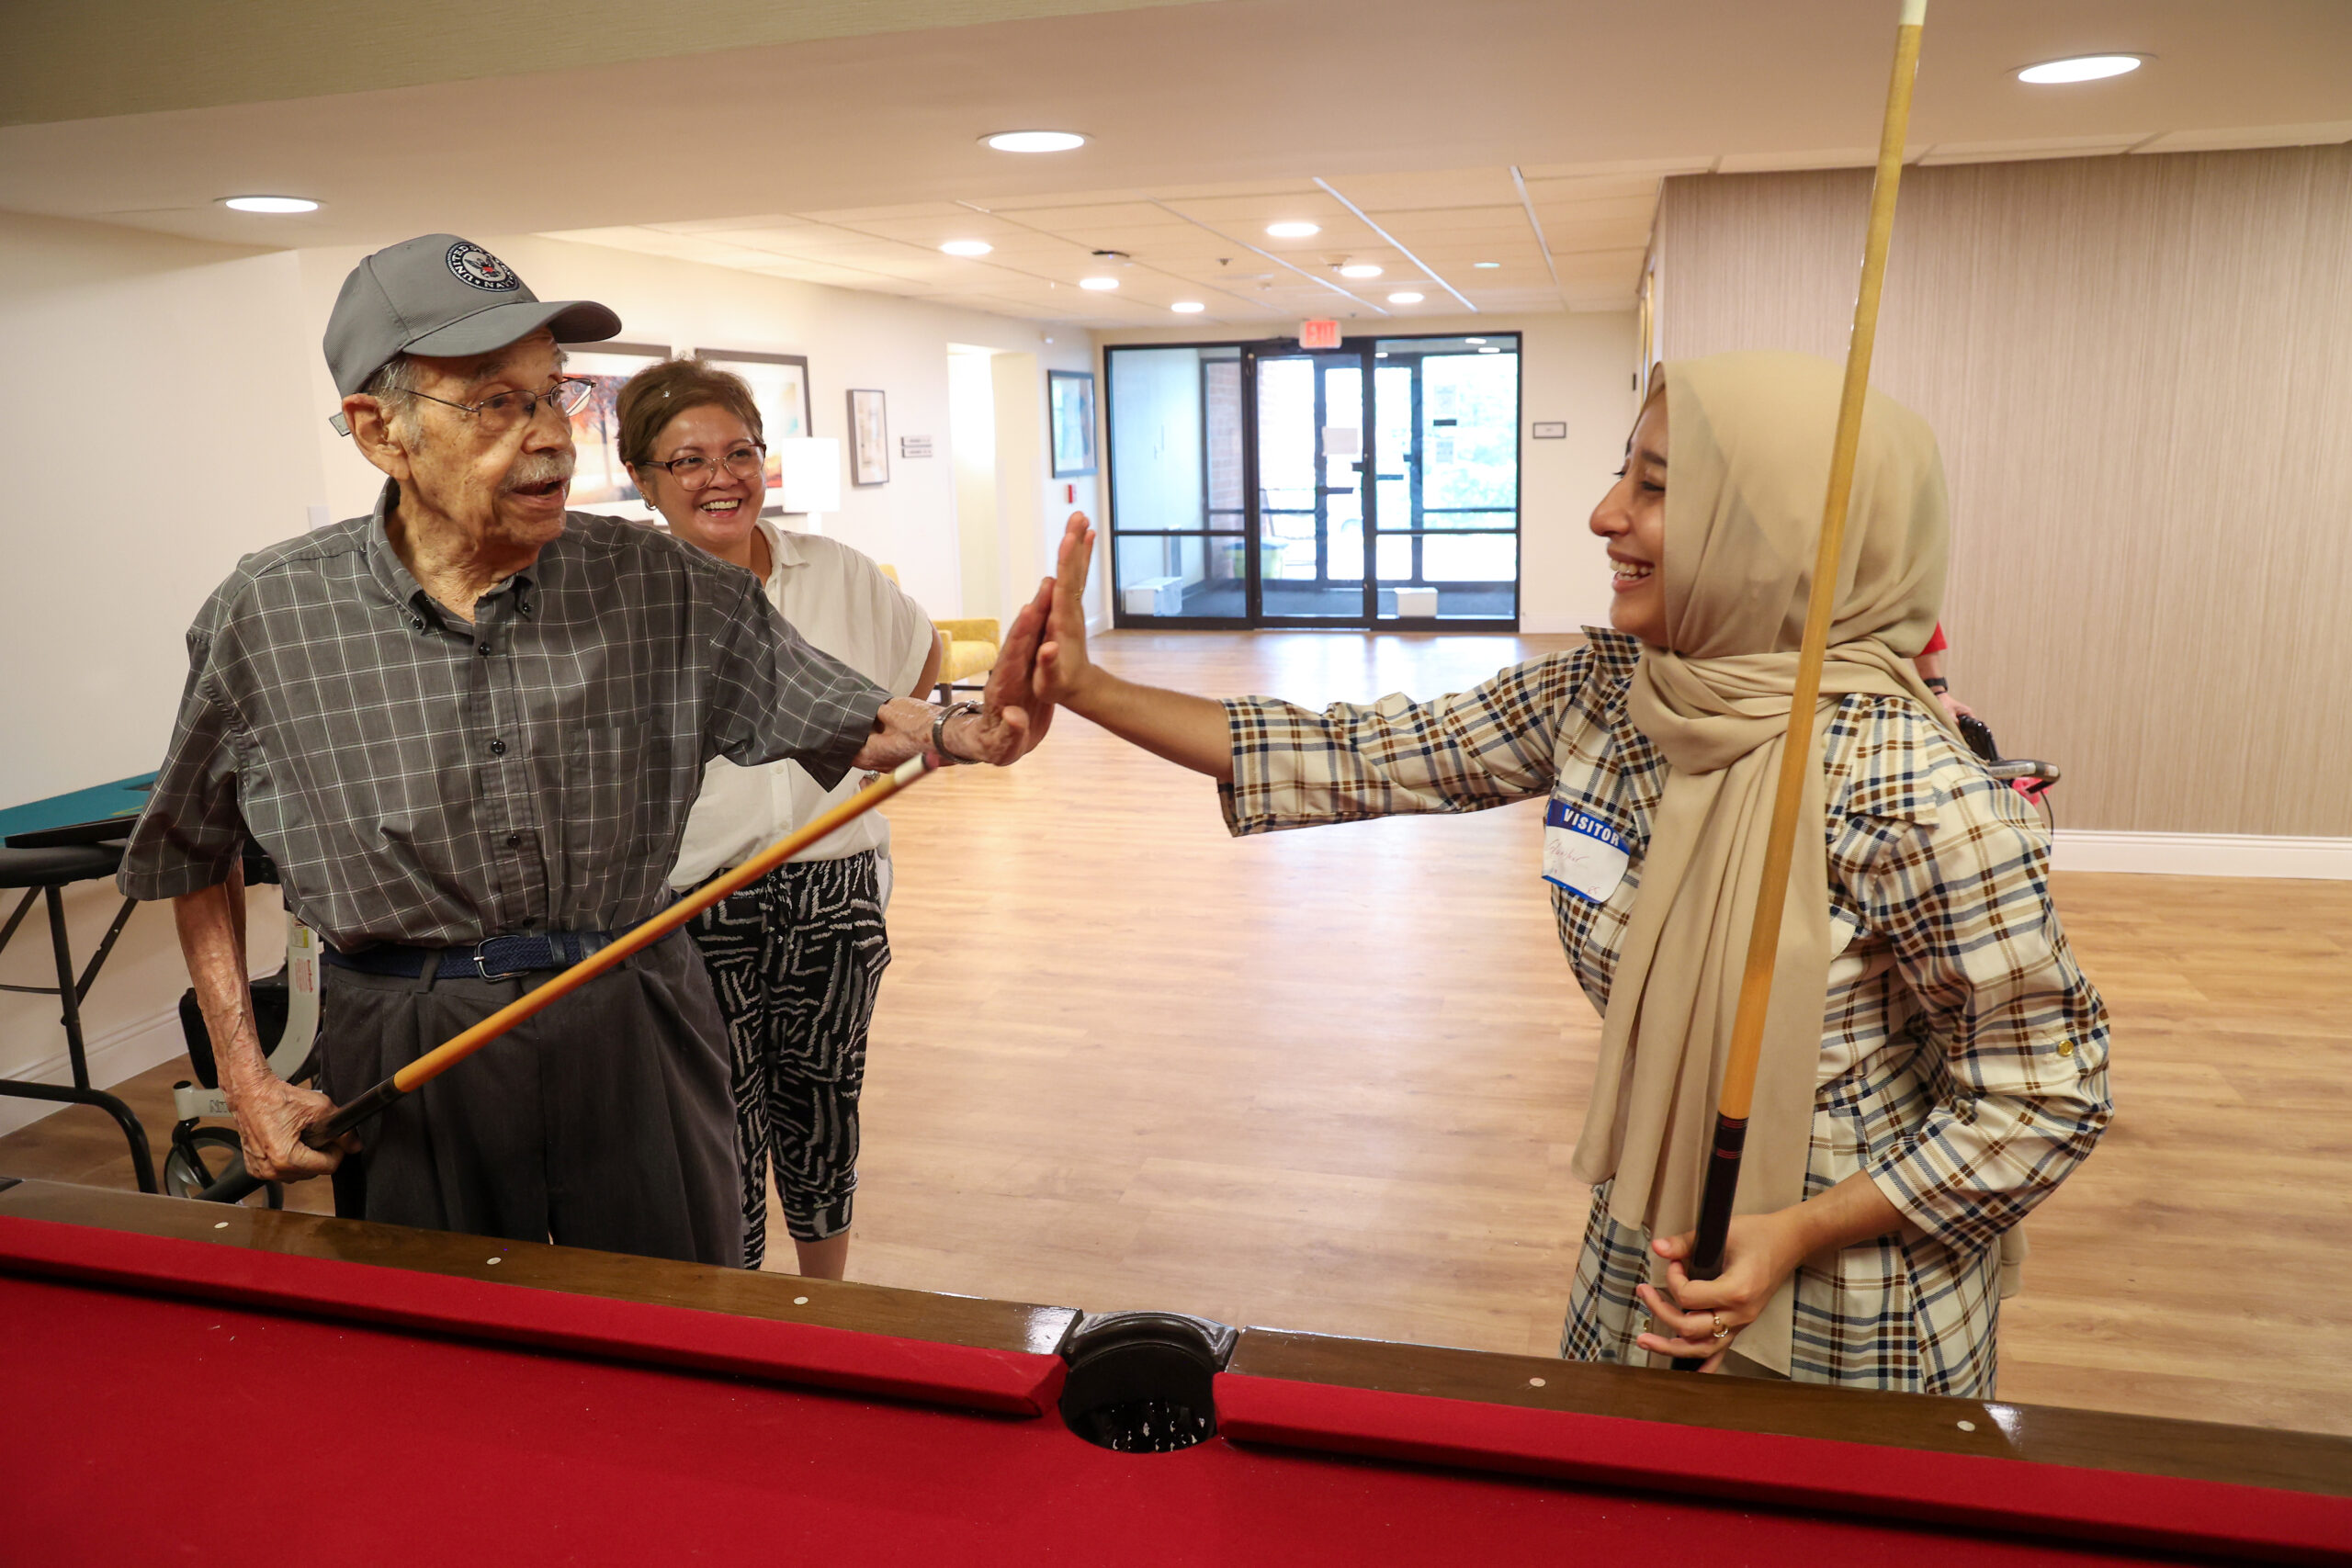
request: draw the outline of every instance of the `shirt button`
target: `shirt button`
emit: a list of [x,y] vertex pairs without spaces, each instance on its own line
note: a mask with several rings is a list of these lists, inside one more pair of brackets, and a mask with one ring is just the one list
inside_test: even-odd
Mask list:
[[519,833],[510,833],[506,837],[505,841],[508,846],[512,847],[518,846],[521,841],[521,837]]
[[492,755],[503,755],[507,749],[504,741],[501,739],[494,739],[490,741],[488,749]]
[[2075,1044],[2070,1039],[2061,1043],[2057,1048],[2057,1054],[2062,1057],[2067,1057],[2073,1055],[2075,1049]]
[[478,652],[482,656],[487,657],[491,655],[492,651],[492,646],[485,641],[478,645]]

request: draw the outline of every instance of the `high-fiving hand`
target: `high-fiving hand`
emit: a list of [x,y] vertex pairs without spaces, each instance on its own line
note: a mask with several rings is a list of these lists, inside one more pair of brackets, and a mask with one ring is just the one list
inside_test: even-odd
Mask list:
[[1080,512],[1071,513],[1059,548],[1056,576],[1048,580],[1043,593],[1049,606],[1042,639],[1036,652],[1034,691],[1047,704],[1076,705],[1096,671],[1088,656],[1084,598],[1096,536],[1086,515]]

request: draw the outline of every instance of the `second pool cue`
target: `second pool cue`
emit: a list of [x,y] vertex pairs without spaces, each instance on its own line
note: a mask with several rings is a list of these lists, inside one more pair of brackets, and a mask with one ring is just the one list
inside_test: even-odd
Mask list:
[[[710,881],[613,942],[391,1075],[337,1110],[305,1134],[304,1142],[322,1149],[530,1017],[686,923],[695,916],[825,838],[940,765],[924,753],[907,761],[732,870]],[[237,1203],[264,1184],[246,1169],[240,1156],[233,1168],[197,1195],[204,1201]]]
[[[1892,231],[1927,0],[1904,0],[1873,184],[1860,285],[1844,376],[1823,517],[1775,797],[1692,1252],[1685,1271],[1695,1281],[1719,1275],[1742,1162],[1806,771],[1813,765],[1813,728],[1837,584],[1889,244]],[[1697,1370],[1705,1358],[1682,1356],[1672,1362],[1677,1371]]]

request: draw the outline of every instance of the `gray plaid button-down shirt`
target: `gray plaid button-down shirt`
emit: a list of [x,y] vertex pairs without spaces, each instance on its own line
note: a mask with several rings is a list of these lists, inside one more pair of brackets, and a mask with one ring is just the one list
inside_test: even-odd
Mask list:
[[383,519],[398,491],[389,483],[373,513],[249,555],[211,596],[188,633],[190,673],[167,756],[119,874],[125,895],[149,900],[178,896],[225,881],[249,837],[275,860],[294,913],[346,953],[380,941],[448,946],[514,931],[622,930],[658,912],[706,761],[717,755],[747,766],[790,757],[829,787],[845,774],[889,694],[803,641],[779,616],[752,576],[648,526],[572,513],[561,536],[477,605],[474,625],[439,608],[390,547]]

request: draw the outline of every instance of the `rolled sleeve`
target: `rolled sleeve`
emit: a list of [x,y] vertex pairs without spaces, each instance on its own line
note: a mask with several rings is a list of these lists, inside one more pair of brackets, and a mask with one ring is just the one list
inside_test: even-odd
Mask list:
[[880,710],[893,695],[846,664],[809,645],[786,623],[748,573],[740,573],[742,588],[724,608],[713,666],[708,749],[745,768],[788,758],[799,763],[823,788],[831,789],[846,776],[872,731]]
[[1233,783],[1220,785],[1220,804],[1228,829],[1236,836],[1400,814],[1468,812],[1540,795],[1550,789],[1555,773],[1555,741],[1561,720],[1590,666],[1589,650],[1579,649],[1514,667],[1471,690],[1420,703],[1396,694],[1372,705],[1335,704],[1318,714],[1271,698],[1228,699],[1225,704],[1232,750]]
[[1874,926],[1889,933],[1905,982],[1922,1003],[1928,1048],[1941,1050],[1939,1089],[1925,1122],[1867,1167],[1878,1189],[1924,1232],[1953,1247],[1982,1247],[2020,1221],[2087,1156],[2112,1115],[2108,1081],[2109,1026],[2103,1003],[2075,961],[2048,897],[2047,836],[2006,787],[1978,778],[1945,805],[1933,827],[1905,824],[1860,887]]
[[167,753],[146,806],[135,824],[118,874],[118,886],[127,897],[153,900],[175,897],[225,882],[241,858],[247,835],[238,795],[239,759],[233,718],[212,687],[209,642],[190,637],[190,672]]

